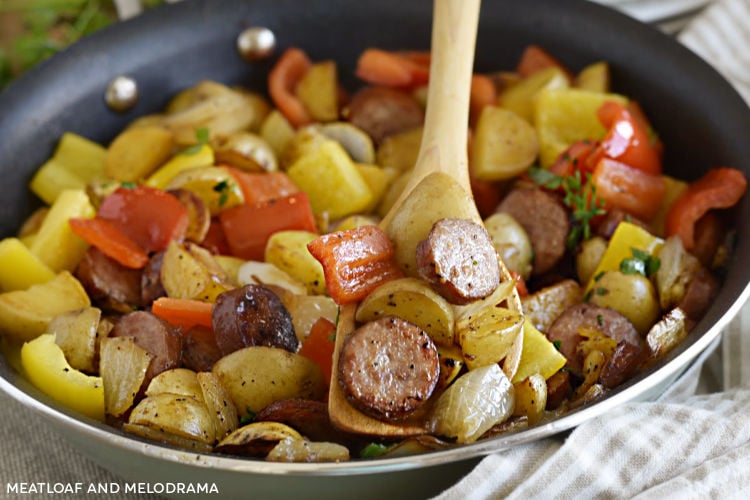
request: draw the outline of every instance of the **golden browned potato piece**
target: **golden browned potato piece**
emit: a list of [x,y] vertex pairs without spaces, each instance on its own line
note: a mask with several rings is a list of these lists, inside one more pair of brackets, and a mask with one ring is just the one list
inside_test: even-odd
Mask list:
[[108,177],[120,181],[135,182],[148,176],[171,157],[174,151],[175,142],[172,133],[164,128],[157,126],[145,126],[125,130],[117,136],[107,149],[105,163],[105,172]]

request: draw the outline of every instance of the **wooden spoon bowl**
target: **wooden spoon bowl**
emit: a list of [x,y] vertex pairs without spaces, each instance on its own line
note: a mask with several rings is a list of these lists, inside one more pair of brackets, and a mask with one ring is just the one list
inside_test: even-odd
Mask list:
[[[433,21],[430,77],[423,137],[417,162],[401,195],[380,223],[380,227],[387,232],[394,222],[420,216],[419,211],[436,210],[435,220],[448,216],[482,222],[471,193],[467,154],[467,135],[470,89],[480,4],[480,0],[435,0]],[[396,422],[382,421],[364,414],[350,404],[339,384],[337,369],[340,353],[345,339],[355,328],[355,315],[357,304],[345,304],[341,308],[337,326],[328,408],[332,423],[344,431],[375,436],[407,437],[426,433],[425,420],[420,412],[402,421]],[[520,301],[515,291],[507,306],[517,312],[521,311]],[[415,198],[429,201],[430,206],[409,202],[420,189],[425,196]],[[511,279],[510,273],[499,258],[502,280]],[[450,207],[451,214],[439,214],[436,207]]]

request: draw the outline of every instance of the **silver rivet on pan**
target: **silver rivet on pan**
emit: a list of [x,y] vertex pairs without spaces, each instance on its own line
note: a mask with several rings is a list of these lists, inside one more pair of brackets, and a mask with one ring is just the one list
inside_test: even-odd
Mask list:
[[275,48],[276,42],[275,35],[270,29],[263,27],[251,27],[242,31],[237,39],[237,48],[242,57],[247,60],[254,61],[260,60],[271,56]]
[[138,89],[137,84],[134,79],[126,76],[119,76],[111,80],[106,90],[105,97],[106,102],[110,109],[120,112],[128,110],[134,106],[138,99]]

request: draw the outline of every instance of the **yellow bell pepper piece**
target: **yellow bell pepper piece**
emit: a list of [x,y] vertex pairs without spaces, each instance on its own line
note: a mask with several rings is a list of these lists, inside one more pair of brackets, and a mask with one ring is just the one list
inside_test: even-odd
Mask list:
[[539,93],[534,104],[534,123],[537,129],[539,140],[541,167],[549,168],[561,153],[574,142],[585,139],[596,140],[603,138],[606,132],[597,115],[598,110],[605,101],[613,101],[626,104],[628,99],[618,94],[595,92],[574,88],[546,90]]
[[233,176],[225,168],[209,166],[203,167],[190,168],[182,171],[168,182],[166,189],[186,189],[196,194],[206,205],[213,216],[225,210],[241,205],[245,202],[243,191]]
[[512,379],[512,383],[517,383],[534,374],[539,374],[546,379],[550,377],[564,366],[567,360],[547,338],[546,336],[535,327],[531,321],[525,319],[523,327],[523,344],[521,357],[518,368]]
[[633,257],[633,248],[646,252],[653,256],[658,253],[664,242],[662,239],[653,235],[644,229],[638,226],[628,222],[621,222],[617,227],[609,242],[606,250],[590,279],[585,290],[586,293],[592,289],[597,278],[604,272],[620,270],[620,265],[623,260]]
[[213,166],[215,158],[213,149],[208,144],[201,144],[196,151],[189,150],[181,152],[173,157],[156,171],[146,180],[145,185],[153,187],[163,189],[168,185],[170,181],[183,171],[194,168]]
[[63,190],[50,209],[30,247],[30,251],[55,272],[65,270],[72,271],[80,261],[89,246],[84,241],[72,232],[68,221],[72,218],[94,217],[95,210],[84,190]]
[[302,156],[293,163],[287,172],[292,181],[302,190],[308,194],[313,211],[317,215],[327,213],[331,218],[335,219],[363,211],[369,206],[373,199],[373,195],[364,178],[342,146],[338,142],[331,140],[326,140],[316,148]]
[[87,183],[104,177],[106,150],[103,146],[73,133],[65,132],[62,137],[53,155],[36,173],[30,183],[31,190],[44,201],[48,204],[52,204],[64,189],[84,189]]
[[32,384],[56,401],[75,411],[79,412],[91,418],[104,421],[104,392],[102,378],[98,376],[90,376],[71,367],[65,358],[63,352],[55,342],[55,334],[44,334],[31,341],[24,344],[21,350],[21,362],[25,374]]
[[0,334],[4,335],[17,341],[27,341],[45,333],[51,320],[58,314],[90,306],[90,300],[80,282],[67,271],[63,271],[46,283],[31,286],[26,290],[17,290],[0,294]]
[[33,285],[46,282],[55,277],[55,273],[35,255],[17,238],[9,237],[0,241],[0,290],[4,291],[23,290]]

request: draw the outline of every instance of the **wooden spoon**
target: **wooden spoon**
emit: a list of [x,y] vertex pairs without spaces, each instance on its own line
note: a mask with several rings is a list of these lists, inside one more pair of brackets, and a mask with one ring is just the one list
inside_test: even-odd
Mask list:
[[[471,195],[467,155],[467,135],[470,89],[479,13],[480,0],[434,0],[434,8],[431,47],[432,54],[424,131],[418,159],[407,184],[401,195],[380,224],[381,228],[386,229],[396,215],[402,217],[401,207],[412,191],[433,176],[448,175],[464,190],[462,217],[482,222]],[[337,373],[339,354],[346,336],[355,330],[355,315],[357,304],[346,304],[341,307],[338,321],[328,408],[332,423],[343,430],[361,434],[384,436],[407,436],[425,434],[423,419],[416,417],[397,423],[382,421],[365,415],[350,405],[339,384]],[[439,205],[442,192],[434,192],[434,204]],[[413,208],[407,203],[404,210]]]

